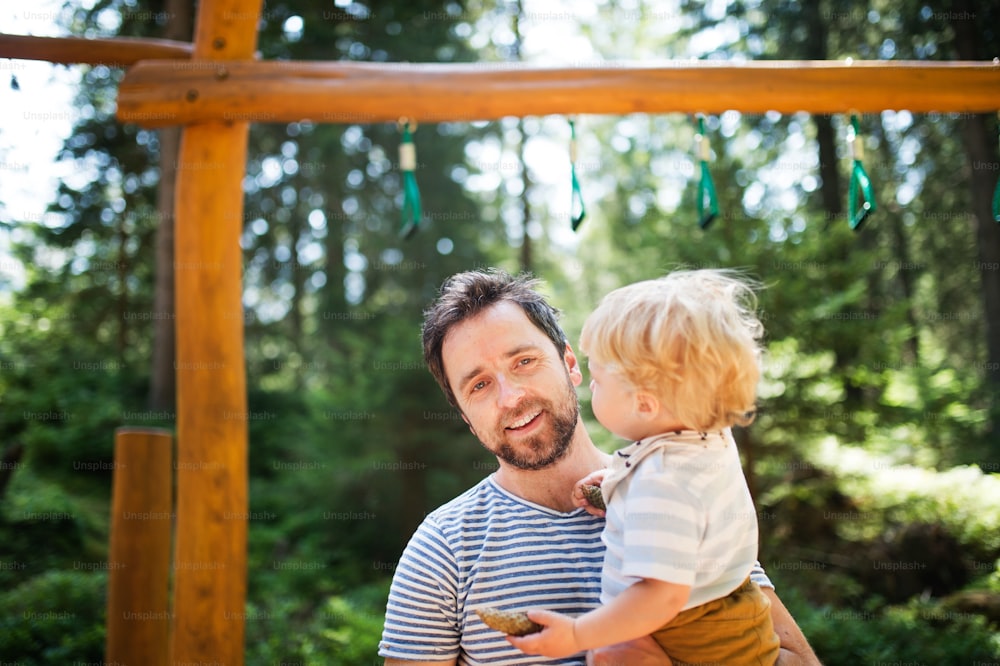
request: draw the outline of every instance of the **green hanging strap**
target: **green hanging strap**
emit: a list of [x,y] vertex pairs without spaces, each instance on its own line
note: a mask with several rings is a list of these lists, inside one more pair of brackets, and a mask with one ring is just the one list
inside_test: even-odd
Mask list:
[[576,171],[576,165],[578,154],[575,127],[574,121],[570,119],[569,123],[571,134],[569,148],[571,172],[571,226],[573,231],[576,231],[586,216],[586,211],[583,197]]
[[711,158],[711,148],[705,133],[704,116],[698,115],[698,132],[695,137],[695,145],[697,157],[700,167],[700,176],[697,195],[697,209],[699,226],[705,230],[719,213],[718,198],[708,163]]
[[402,133],[402,140],[399,146],[399,163],[403,178],[404,200],[402,210],[402,220],[399,234],[405,239],[412,237],[417,231],[422,216],[421,209],[420,194],[414,174],[417,165],[415,148],[412,138],[409,120],[404,118],[399,121]]
[[[869,214],[875,212],[876,208],[871,182],[862,164],[863,156],[863,143],[859,130],[857,116],[852,113],[848,135],[848,142],[851,147],[853,161],[849,189],[849,204],[850,225],[852,230],[858,230]],[[859,192],[863,197],[859,205]]]
[[[995,188],[992,203],[992,212],[994,220],[996,223],[1000,224],[1000,178],[999,176]],[[1000,143],[1000,111],[997,115],[998,125],[997,123],[998,131],[998,143]]]

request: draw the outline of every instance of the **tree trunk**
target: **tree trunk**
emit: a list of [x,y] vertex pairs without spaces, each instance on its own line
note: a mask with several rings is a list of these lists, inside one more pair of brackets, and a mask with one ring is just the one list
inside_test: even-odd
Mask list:
[[[522,117],[518,122],[518,135],[519,139],[518,152],[519,163],[521,168],[522,192],[520,196],[522,220],[522,245],[520,249],[520,266],[522,272],[530,273],[533,269],[533,263],[532,240],[529,234],[530,212],[529,190],[531,185],[525,158],[526,136],[524,119]],[[522,36],[520,22],[524,10],[522,0],[517,0],[512,20],[512,27],[515,37],[512,56],[516,62],[520,62],[522,58]]]
[[[155,271],[152,362],[148,408],[155,411],[173,411],[175,404],[176,381],[174,366],[175,353],[174,302],[174,193],[181,127],[167,127],[159,131],[160,175],[157,198],[156,267]],[[168,18],[164,33],[166,39],[190,41],[192,32],[192,4],[185,0],[168,0],[165,8]]]
[[128,233],[126,229],[126,219],[123,215],[118,218],[118,249],[116,261],[116,266],[118,281],[117,316],[118,329],[117,334],[117,353],[119,362],[124,366],[128,330],[126,313],[128,308],[128,280],[129,264],[127,250]]
[[[337,356],[346,355],[347,347],[345,341],[339,339],[346,316],[347,306],[345,280],[347,276],[344,242],[346,236],[345,227],[349,226],[349,222],[341,206],[341,201],[333,199],[334,193],[328,193],[325,206],[327,213],[327,233],[323,240],[324,248],[324,269],[326,276],[326,283],[319,295],[320,308],[319,329],[323,343]],[[344,162],[335,160],[332,171],[336,173]]]
[[[840,173],[841,165],[837,155],[836,143],[837,139],[831,115],[813,115],[812,119],[816,126],[821,180],[820,195],[824,213],[823,232],[827,231],[832,225],[847,224],[844,208]],[[811,37],[804,45],[804,57],[808,59],[827,60],[829,51],[828,44],[829,33],[824,15],[829,13],[825,3],[816,2],[812,3],[802,3],[802,18]],[[845,409],[854,410],[863,401],[863,389],[856,384],[847,370],[857,359],[858,349],[845,341],[833,348],[837,375],[844,377]],[[833,242],[828,247],[828,260],[842,264],[847,261],[849,248],[840,242]],[[851,278],[840,271],[836,279],[846,284]],[[854,239],[858,243],[863,243],[865,239]]]
[[[824,230],[832,224],[844,222],[840,218],[843,212],[839,167],[836,148],[836,135],[830,115],[814,114],[812,119],[816,128],[816,134],[819,151],[819,166],[821,182],[820,194],[822,201],[823,209],[826,213]],[[804,3],[803,10],[810,33],[813,37],[806,46],[806,58],[824,60],[828,57],[828,32],[826,24],[821,15],[821,3]]]
[[[901,357],[904,361],[916,365],[919,361],[919,336],[921,325],[915,310],[914,298],[916,290],[914,270],[911,258],[909,240],[905,229],[900,207],[894,199],[881,203],[878,213],[888,233],[896,266],[896,274],[895,279],[901,289],[906,308],[906,321],[909,328],[909,334],[904,341]],[[879,119],[876,124],[880,135],[877,163],[890,166],[893,161],[893,155],[897,153],[898,145],[890,145],[884,126]],[[880,285],[881,273],[877,271],[870,271],[871,276],[869,294],[880,294],[886,302],[891,302],[892,284]],[[888,172],[888,167],[881,171]]]
[[962,133],[971,166],[971,180],[973,207],[978,248],[978,263],[985,320],[986,352],[985,377],[990,396],[991,432],[996,433],[1000,420],[1000,225],[992,220],[991,202],[1000,169],[1000,157],[996,144],[997,126],[984,114],[964,119]]
[[884,207],[894,247],[898,265],[897,270],[897,278],[903,293],[904,300],[907,304],[906,317],[911,333],[906,337],[903,355],[906,361],[915,364],[919,361],[919,340],[920,324],[915,313],[914,296],[916,291],[914,270],[911,262],[907,236],[898,208],[893,206],[894,211]]
[[[1000,226],[992,218],[992,197],[1000,171],[1000,155],[997,122],[990,115],[967,115],[962,121],[962,135],[971,168],[971,194],[978,248],[978,258],[985,323],[986,343],[985,383],[990,400],[990,431],[986,441],[997,441],[995,436],[1000,425]],[[967,0],[956,0],[951,24],[955,34],[955,43],[958,57],[970,60],[987,58],[984,54],[997,44],[984,45],[981,33],[976,30],[983,23],[959,19],[960,11],[974,14],[976,6]],[[1000,449],[993,452],[993,462],[1000,462]]]
[[170,127],[159,131],[160,161],[160,176],[157,198],[156,262],[154,290],[152,363],[148,404],[150,410],[174,410],[176,385],[174,366],[175,350],[174,319],[175,315],[174,298],[174,213],[173,192],[175,185],[180,133],[180,128]]
[[836,149],[836,137],[832,122],[831,116],[825,115],[815,115],[813,119],[816,130],[819,153],[821,184],[820,192],[823,208],[826,214],[824,226],[824,230],[833,224],[843,223],[843,201],[841,195],[840,175]]
[[[303,349],[303,300],[305,296],[305,281],[306,271],[303,267],[299,255],[298,249],[299,241],[302,235],[302,224],[301,217],[293,215],[289,222],[291,241],[291,280],[293,291],[289,312],[291,320],[291,343],[293,351],[298,355],[300,359],[304,356]],[[300,364],[294,371],[294,379],[297,389],[302,390],[305,386],[306,364]]]

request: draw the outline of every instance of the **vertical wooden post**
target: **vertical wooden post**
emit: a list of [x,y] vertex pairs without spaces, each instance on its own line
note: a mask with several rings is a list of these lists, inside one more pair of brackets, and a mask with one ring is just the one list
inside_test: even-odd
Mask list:
[[[248,488],[247,469],[247,409],[242,306],[242,257],[240,245],[248,127],[247,117],[237,122],[207,123],[184,128],[177,168],[175,239],[176,359],[178,448],[177,479],[178,497],[171,660],[175,663],[214,663],[236,666],[243,664],[246,584]],[[205,0],[198,5],[193,60],[177,66],[204,67],[213,60],[249,60],[254,56],[262,0]],[[188,98],[197,98],[198,90],[191,90]],[[217,76],[227,75],[221,66]]]
[[105,663],[127,666],[167,666],[168,658],[170,549],[172,500],[172,435],[163,429],[120,428],[115,431],[115,444],[108,574],[107,627]]

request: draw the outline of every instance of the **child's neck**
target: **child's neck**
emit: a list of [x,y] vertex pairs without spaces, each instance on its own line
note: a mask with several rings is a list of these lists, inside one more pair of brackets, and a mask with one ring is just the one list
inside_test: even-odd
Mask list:
[[639,440],[666,433],[675,432],[693,429],[681,423],[673,414],[667,412],[661,412],[646,423],[641,431],[643,433],[641,437],[637,438]]

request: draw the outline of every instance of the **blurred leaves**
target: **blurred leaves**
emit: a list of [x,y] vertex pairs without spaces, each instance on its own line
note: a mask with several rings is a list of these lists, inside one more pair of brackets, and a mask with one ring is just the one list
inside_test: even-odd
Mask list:
[[99,662],[103,659],[105,638],[106,574],[51,570],[30,578],[19,584],[0,593],[0,653],[26,666],[39,666],[76,661]]

